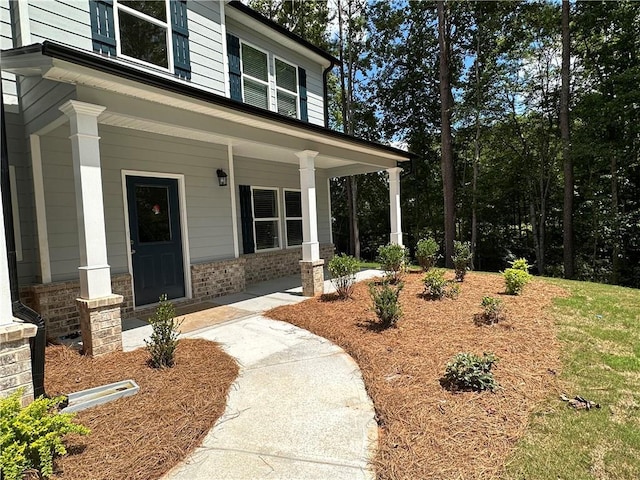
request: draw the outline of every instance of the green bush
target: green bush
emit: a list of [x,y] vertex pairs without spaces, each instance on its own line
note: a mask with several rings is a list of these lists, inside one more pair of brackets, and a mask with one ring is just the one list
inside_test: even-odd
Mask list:
[[386,278],[393,283],[397,283],[400,279],[406,265],[407,253],[405,247],[397,244],[387,244],[378,248],[377,262],[379,262]]
[[151,357],[150,364],[155,368],[173,367],[174,363],[175,350],[178,344],[179,327],[182,322],[175,319],[175,310],[173,304],[168,300],[165,293],[160,298],[159,304],[153,317],[149,318],[149,322],[152,326],[152,332],[150,341],[145,340],[146,345]]
[[482,357],[476,355],[472,353],[458,353],[446,365],[445,374],[443,378],[443,384],[451,390],[478,391],[488,390],[493,391],[500,385],[495,380],[491,369],[497,362],[497,358],[491,353],[484,353]]
[[436,241],[431,236],[418,241],[416,247],[416,258],[423,271],[426,272],[436,264],[439,247]]
[[532,276],[528,273],[529,267],[526,259],[522,258],[511,262],[511,268],[506,269],[503,273],[506,289],[506,293],[510,295],[517,295],[521,293],[525,286],[530,280]]
[[423,279],[424,287],[423,295],[428,296],[435,300],[439,300],[445,297],[453,298],[457,297],[460,288],[451,280],[444,280],[445,270],[441,269],[432,269],[427,271]]
[[360,264],[359,260],[346,254],[341,254],[333,257],[329,262],[328,269],[331,276],[331,280],[340,298],[346,299],[352,294],[356,279],[356,274],[360,268]]
[[385,281],[380,286],[375,283],[369,283],[369,290],[373,303],[373,310],[380,321],[381,328],[388,328],[395,325],[402,315],[399,299],[400,292],[403,288],[404,284],[399,282],[394,288]]
[[484,296],[482,299],[481,305],[484,309],[483,316],[485,322],[491,324],[497,323],[502,317],[503,311],[503,300],[488,296]]
[[454,254],[452,258],[454,265],[456,281],[463,282],[467,270],[471,262],[472,256],[469,242],[454,241]]
[[15,480],[22,479],[24,470],[35,469],[44,477],[50,477],[53,473],[53,460],[55,456],[67,454],[62,438],[69,433],[75,433],[84,435],[90,432],[85,426],[71,422],[75,414],[65,414],[57,413],[57,406],[65,400],[64,396],[49,399],[42,396],[22,409],[20,401],[23,390],[19,390],[8,397],[0,400],[0,467],[4,480]]

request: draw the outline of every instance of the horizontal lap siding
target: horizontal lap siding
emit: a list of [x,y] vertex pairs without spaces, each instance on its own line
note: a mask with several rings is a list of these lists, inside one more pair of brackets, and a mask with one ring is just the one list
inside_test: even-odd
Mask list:
[[[243,157],[234,156],[234,164],[236,204],[240,206],[239,191],[238,185],[248,185],[256,187],[278,187],[279,202],[281,225],[281,234],[284,235],[284,228],[282,224],[284,217],[282,210],[283,206],[283,188],[300,190],[300,182],[299,165],[279,162],[273,162]],[[320,244],[330,242],[328,200],[326,176],[322,170],[316,170],[316,197],[318,220],[318,235]],[[242,237],[240,213],[238,207],[238,227],[239,244],[242,248]]]
[[[14,47],[11,21],[10,6],[9,0],[0,0],[0,50],[9,49]],[[6,105],[17,105],[18,102],[17,97],[16,80],[15,75],[7,72],[2,72],[2,82],[3,100]]]
[[323,92],[322,69],[321,65],[315,63],[295,52],[288,49],[268,38],[259,34],[234,20],[227,18],[227,31],[247,42],[271,53],[269,63],[270,75],[272,80],[270,89],[271,95],[271,105],[276,106],[275,79],[274,72],[273,55],[290,62],[305,69],[307,78],[308,110],[309,122],[315,124],[324,126]]
[[187,13],[189,32],[189,44],[192,74],[191,82],[195,84],[211,90],[220,95],[225,95],[225,81],[222,40],[219,5],[219,1],[201,1],[189,0],[187,4]]
[[31,42],[41,42],[47,40],[51,40],[85,50],[92,51],[92,37],[89,4],[89,0],[68,0],[64,1],[56,0],[30,0],[28,13],[30,21],[31,37]]
[[25,134],[28,135],[36,132],[40,129],[46,126],[64,114],[59,110],[59,106],[71,99],[76,99],[76,91],[74,86],[55,82],[37,77],[24,77],[20,79],[21,101],[21,105],[25,127]]

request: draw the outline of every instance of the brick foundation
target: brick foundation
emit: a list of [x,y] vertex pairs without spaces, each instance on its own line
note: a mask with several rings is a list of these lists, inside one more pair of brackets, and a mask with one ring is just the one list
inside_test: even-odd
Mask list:
[[301,272],[303,295],[308,297],[312,297],[324,294],[324,268],[325,261],[321,259],[316,261],[300,261],[299,263]]
[[[244,255],[241,257],[246,259],[245,272],[245,278],[246,284],[251,284],[300,273],[300,262],[302,258],[302,252],[301,248],[296,248],[292,249],[280,250],[269,252],[262,252]],[[320,257],[327,262],[334,256],[334,248],[333,244],[324,244],[320,246]]]
[[23,388],[22,405],[24,406],[33,401],[34,396],[31,365],[31,353],[29,339],[36,335],[37,329],[33,324],[15,322],[5,325],[0,325],[0,397],[7,397],[19,389]]
[[75,300],[79,311],[84,354],[95,357],[122,350],[121,307],[124,298],[120,295],[113,295],[106,297],[90,300],[79,298]]

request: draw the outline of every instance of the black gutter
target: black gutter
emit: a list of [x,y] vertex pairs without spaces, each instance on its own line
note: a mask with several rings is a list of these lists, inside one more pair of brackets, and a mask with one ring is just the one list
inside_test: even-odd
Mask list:
[[40,52],[45,56],[65,61],[119,77],[216,105],[311,132],[335,138],[353,144],[388,152],[409,159],[418,155],[386,145],[359,138],[318,125],[306,122],[224,97],[220,95],[204,91],[197,87],[163,77],[151,71],[144,71],[128,65],[121,60],[117,63],[109,57],[96,54],[60,44],[47,40],[42,43],[1,51],[3,59]]
[[234,0],[226,4],[230,6],[274,30],[326,59],[335,65],[340,65],[342,62],[324,50],[315,45],[271,20],[239,1]]
[[[8,263],[9,279],[12,307],[12,312],[15,317],[37,326],[36,336],[30,339],[33,389],[35,398],[45,394],[44,387],[44,374],[46,338],[44,321],[40,315],[20,302],[19,293],[15,236],[13,222],[12,205],[9,176],[9,172],[4,101],[2,101],[0,115],[1,129],[0,181],[2,185],[2,193],[3,213]],[[2,87],[0,82],[0,100],[2,100]]]

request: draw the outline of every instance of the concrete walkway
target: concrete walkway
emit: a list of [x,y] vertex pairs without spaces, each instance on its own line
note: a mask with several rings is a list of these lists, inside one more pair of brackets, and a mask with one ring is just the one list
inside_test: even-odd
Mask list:
[[[203,338],[218,342],[240,364],[240,373],[229,394],[226,411],[196,450],[183,462],[165,476],[166,480],[185,479],[251,480],[256,479],[371,479],[375,476],[367,467],[377,441],[377,430],[373,406],[366,393],[360,372],[354,361],[341,349],[327,340],[289,324],[265,318],[261,313],[273,307],[303,301],[298,276],[251,286],[243,293],[215,299],[215,303],[246,311],[246,316],[187,333],[182,337]],[[151,330],[148,326],[123,331],[123,342],[127,350],[143,346]],[[379,275],[378,271],[364,271],[358,279]],[[324,291],[332,290],[327,283]]]

